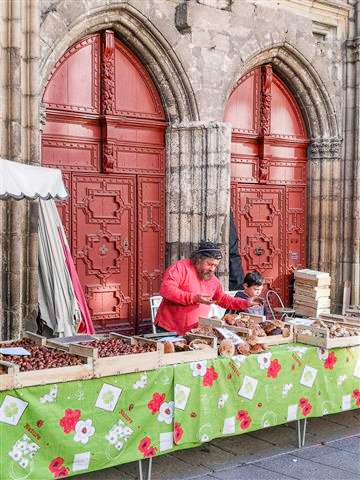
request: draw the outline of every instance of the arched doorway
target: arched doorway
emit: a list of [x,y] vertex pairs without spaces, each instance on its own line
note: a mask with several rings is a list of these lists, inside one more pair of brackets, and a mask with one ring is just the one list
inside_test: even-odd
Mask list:
[[72,253],[97,331],[115,330],[132,333],[145,329],[149,321],[149,296],[158,291],[164,266],[165,246],[165,201],[164,197],[165,153],[165,118],[159,95],[148,73],[135,56],[117,39],[111,30],[86,37],[70,47],[53,68],[42,99],[46,109],[46,120],[42,140],[42,164],[61,168],[70,194],[70,200],[59,208],[71,247]]
[[290,294],[288,290],[291,271],[306,264],[306,234],[307,136],[300,110],[288,89],[272,69],[272,65],[264,65],[254,69],[241,78],[229,98],[225,110],[225,122],[232,123],[231,165],[231,203],[239,239],[239,251],[242,258],[244,271],[257,270],[261,272],[269,285],[277,290],[287,302]]

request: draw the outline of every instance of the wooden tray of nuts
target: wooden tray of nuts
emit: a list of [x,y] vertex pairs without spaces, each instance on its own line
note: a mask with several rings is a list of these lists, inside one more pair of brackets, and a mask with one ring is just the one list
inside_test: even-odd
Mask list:
[[190,362],[212,359],[218,357],[217,342],[215,336],[196,335],[198,334],[187,333],[183,338],[185,339],[177,342],[160,342],[163,350],[161,354],[161,366]]
[[353,346],[360,344],[360,328],[351,323],[331,321],[332,320],[313,319],[314,321],[312,325],[296,325],[295,328],[296,341],[328,349]]
[[250,343],[265,344],[270,346],[274,345],[285,344],[294,342],[294,330],[293,325],[288,324],[280,320],[269,320],[263,321],[263,317],[260,315],[240,314],[242,315],[226,314],[222,320],[218,319],[199,317],[199,326],[206,326],[225,328],[247,339],[251,338]]
[[197,328],[192,329],[191,332],[196,334],[200,334],[208,336],[213,336],[217,338],[218,352],[220,356],[229,357],[237,355],[248,355],[254,353],[260,353],[269,349],[266,343],[259,343],[257,337],[254,335],[243,336],[225,327],[212,327],[208,325],[201,325],[201,321]]
[[[68,349],[69,352],[86,351],[88,355],[92,357],[94,362],[94,376],[99,377],[157,369],[160,365],[160,354],[163,348],[155,341],[146,339],[139,337],[129,337],[115,333],[111,333],[107,335],[92,335],[93,340],[77,344],[71,344],[67,346],[61,345],[57,345],[60,348]],[[51,343],[56,344],[56,340]]]
[[8,341],[0,343],[1,348],[12,348],[21,347],[30,352],[30,355],[6,355],[0,354],[0,390],[25,387],[29,386],[63,382],[88,378],[92,378],[93,374],[93,359],[84,352],[72,352],[59,350],[47,344],[47,339],[38,335],[26,331],[22,339],[15,341]]

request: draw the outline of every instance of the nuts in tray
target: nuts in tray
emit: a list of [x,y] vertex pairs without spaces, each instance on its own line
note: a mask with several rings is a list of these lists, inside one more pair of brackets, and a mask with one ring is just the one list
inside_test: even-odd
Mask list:
[[191,330],[191,333],[197,334],[199,335],[217,337],[218,341],[218,351],[220,356],[230,357],[236,355],[248,355],[252,353],[259,353],[267,350],[268,348],[266,344],[261,344],[257,343],[257,334],[255,333],[248,335],[244,338],[241,338],[239,343],[235,344],[232,340],[228,338],[224,338],[218,330],[209,326],[201,325],[196,328]]
[[85,346],[89,346],[98,349],[98,356],[102,358],[107,357],[126,355],[133,354],[152,352],[156,351],[156,344],[152,343],[139,343],[132,345],[125,342],[119,338],[111,338],[107,339],[99,339],[89,342],[84,343]]
[[[185,336],[185,337],[178,341],[174,342],[163,342],[164,348],[164,353],[184,352],[194,350],[208,350],[213,347],[204,339],[190,339]],[[190,332],[193,333],[193,331]]]
[[12,363],[17,364],[22,372],[28,371],[71,366],[81,365],[85,362],[82,358],[65,352],[37,344],[29,339],[25,338],[20,340],[9,343],[5,346],[10,347],[22,347],[29,351],[31,355],[22,356],[14,355],[4,355],[0,354],[0,359]]
[[[360,329],[355,327],[350,327],[341,323],[335,322],[327,323],[320,319],[316,319],[312,324],[313,327],[318,327],[328,329],[330,338],[341,338],[355,336],[360,336]],[[309,329],[302,330],[302,334],[307,335],[313,335],[313,331]]]
[[283,321],[279,320],[268,320],[261,322],[254,321],[252,317],[247,315],[241,314],[241,316],[234,314],[226,314],[223,319],[227,325],[231,326],[247,328],[251,329],[256,336],[260,337],[277,335],[281,335],[284,337],[288,337],[290,334],[290,329]]

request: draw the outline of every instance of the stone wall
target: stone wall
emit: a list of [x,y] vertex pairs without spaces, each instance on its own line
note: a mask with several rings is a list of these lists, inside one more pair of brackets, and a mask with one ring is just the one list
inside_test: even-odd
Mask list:
[[[301,107],[311,144],[309,151],[308,246],[308,263],[310,267],[330,271],[334,279],[333,296],[337,305],[341,300],[342,281],[349,278],[357,288],[353,289],[353,301],[359,302],[360,215],[358,142],[359,120],[359,53],[357,15],[358,0],[321,2],[305,0],[301,3],[290,0],[112,0],[8,0],[1,3],[2,25],[16,33],[11,39],[12,45],[1,44],[1,96],[13,94],[11,109],[1,111],[1,138],[18,138],[11,133],[18,123],[35,130],[22,130],[21,152],[17,141],[4,143],[0,154],[26,162],[40,163],[37,114],[46,81],[54,65],[69,46],[86,34],[108,28],[114,29],[123,42],[136,53],[150,73],[161,95],[169,124],[167,135],[167,230],[168,261],[187,254],[199,239],[206,236],[227,246],[229,199],[230,126],[223,124],[224,107],[233,87],[242,75],[257,65],[271,62],[275,71],[289,87]],[[3,256],[3,290],[6,294],[5,311],[19,311],[19,304],[31,310],[34,302],[27,297],[8,298],[11,270],[5,256],[17,255],[5,244]],[[2,217],[2,241],[6,243],[11,231],[9,210],[15,207],[5,206]],[[7,123],[7,115],[14,111],[21,97],[23,108],[13,124]],[[34,268],[34,258],[30,261],[22,257],[18,264],[21,271]],[[19,77],[10,84],[4,72],[12,72]],[[22,222],[22,238],[28,237],[29,226]],[[25,279],[26,291],[35,292],[34,284]],[[10,5],[19,5],[19,14],[9,14]],[[224,263],[221,274],[226,282],[226,267]],[[20,215],[29,218],[25,207],[16,207],[25,209]],[[9,54],[15,58],[10,67]],[[7,326],[2,335],[10,334]],[[7,317],[5,324],[12,325]]]

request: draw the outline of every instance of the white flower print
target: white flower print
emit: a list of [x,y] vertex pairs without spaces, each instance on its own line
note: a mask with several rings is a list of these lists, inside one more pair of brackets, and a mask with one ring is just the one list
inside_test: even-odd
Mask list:
[[118,440],[118,436],[114,431],[110,431],[105,437],[110,443],[114,445],[117,441]]
[[169,402],[164,402],[160,407],[160,411],[158,417],[158,421],[160,422],[164,422],[167,424],[171,424],[173,419],[174,404],[174,400]]
[[23,453],[22,452],[19,448],[13,447],[13,448],[9,453],[9,455],[14,461],[19,462],[22,457]]
[[347,375],[345,374],[341,375],[340,375],[337,380],[337,386],[339,387],[343,384],[347,377]]
[[133,388],[136,389],[140,389],[145,387],[147,383],[147,374],[145,371],[145,373],[141,375],[140,379],[133,384]]
[[29,460],[28,459],[23,457],[23,458],[20,459],[18,463],[19,463],[19,464],[22,468],[26,468],[28,466],[29,462]]
[[308,349],[307,347],[289,346],[288,349],[290,351],[294,351],[301,359],[305,353],[306,353]]
[[283,386],[283,390],[282,393],[283,397],[287,396],[287,395],[292,388],[293,388],[293,384],[291,382],[290,384],[286,384]]
[[75,431],[76,433],[74,437],[74,440],[83,444],[87,444],[89,440],[89,437],[93,435],[95,433],[95,429],[92,425],[92,421],[93,420],[89,419],[84,421],[81,420],[76,423],[75,427]]
[[120,440],[116,442],[115,445],[114,445],[117,450],[121,450],[123,446],[124,442]]
[[197,362],[191,362],[190,365],[190,369],[192,370],[192,374],[194,377],[199,376],[204,376],[206,372],[206,368],[207,362],[205,361],[199,361]]
[[260,369],[268,369],[270,365],[270,361],[272,354],[271,352],[267,352],[269,353],[262,354],[258,356],[258,361]]
[[201,438],[201,442],[208,442],[209,440],[209,439],[208,435],[204,434],[203,434]]
[[327,409],[323,409],[323,415],[327,415],[329,413]]
[[40,399],[40,403],[51,403],[55,401],[57,396],[57,387],[56,385],[52,387],[51,386],[50,392],[42,397]]
[[218,409],[224,408],[225,404],[228,399],[228,394],[224,394],[220,395],[220,396],[218,400],[218,404],[217,405]]
[[237,367],[240,368],[242,364],[246,361],[247,357],[248,356],[242,355],[236,355],[231,358],[232,361],[234,361]]
[[318,346],[317,351],[317,352],[319,360],[324,361],[327,359],[329,353],[328,350],[327,350],[323,348],[319,348]]

